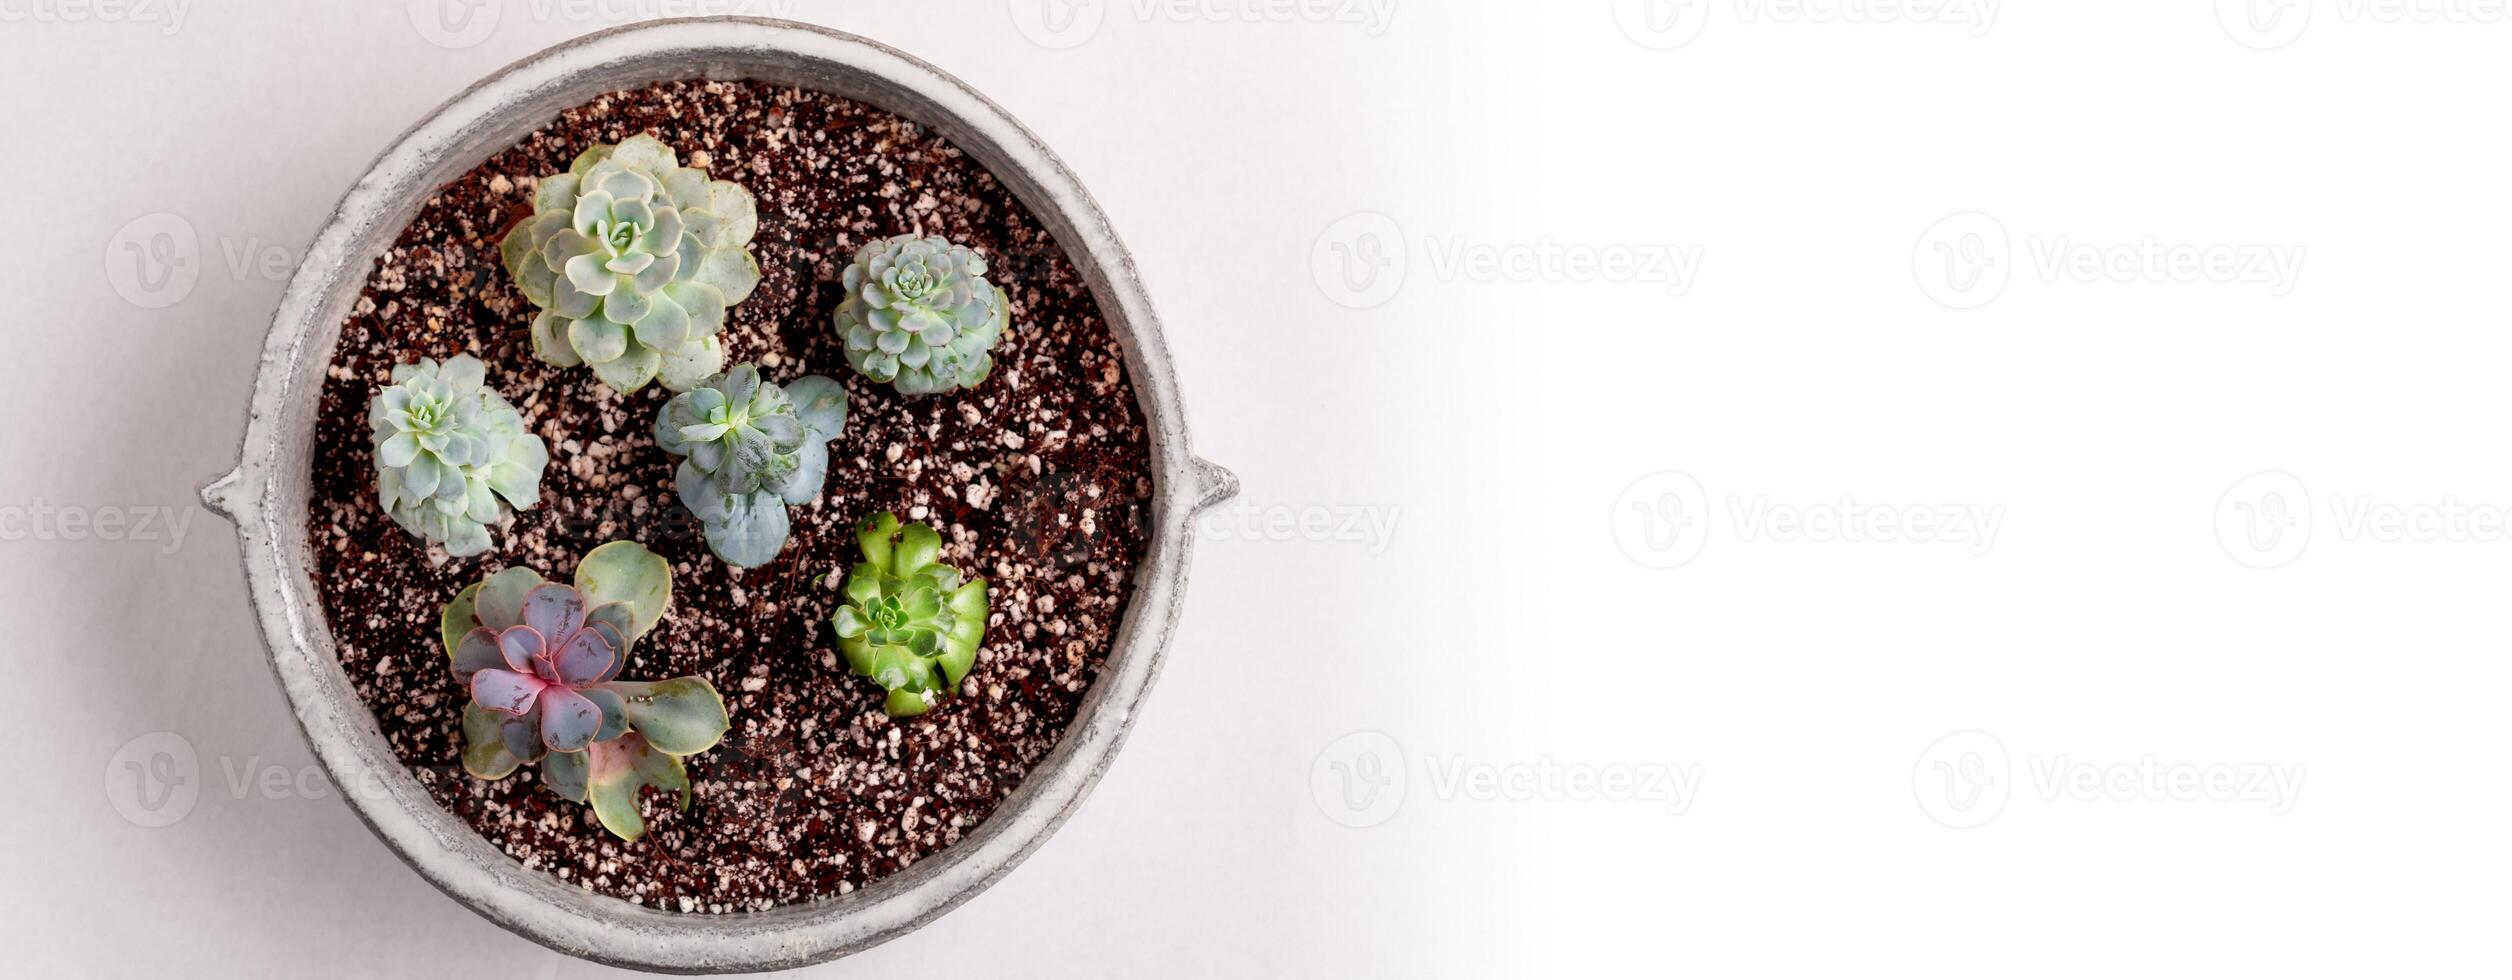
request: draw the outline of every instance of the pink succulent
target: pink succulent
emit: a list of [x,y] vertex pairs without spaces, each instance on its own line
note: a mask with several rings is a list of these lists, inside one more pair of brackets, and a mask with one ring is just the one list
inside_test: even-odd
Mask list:
[[647,788],[674,792],[683,812],[691,807],[692,785],[682,759],[714,748],[730,728],[724,699],[704,676],[687,676],[657,681],[615,680],[637,641],[659,623],[671,604],[671,568],[664,559],[633,541],[612,541],[585,555],[575,570],[573,586],[551,583],[529,567],[505,567],[457,593],[439,613],[437,636],[470,700],[462,707],[462,769],[481,780],[501,780],[527,765],[538,764],[540,781],[560,798],[589,805],[601,825],[622,840],[634,842],[645,833],[638,797]]
[[624,662],[625,634],[607,606],[589,617],[585,598],[574,586],[547,582],[524,594],[518,609],[494,610],[489,596],[482,595],[480,626],[462,637],[453,657],[455,671],[480,706],[507,718],[500,732],[510,751],[522,759],[538,758],[542,750],[579,753],[595,742],[620,736],[628,727],[625,699],[603,686],[617,675]]

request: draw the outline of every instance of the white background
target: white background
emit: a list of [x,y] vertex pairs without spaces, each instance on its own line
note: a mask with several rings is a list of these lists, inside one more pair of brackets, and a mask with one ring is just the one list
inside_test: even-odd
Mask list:
[[[2504,17],[2400,18],[2347,0],[1929,5],[1630,0],[1360,6],[1084,4],[1060,34],[1022,1],[779,6],[924,56],[998,100],[1064,156],[1129,241],[1168,327],[1202,453],[1243,477],[1243,506],[1206,525],[1182,632],[1128,747],[1077,817],[1002,883],[927,928],[811,976],[1819,976],[2414,975],[2501,971],[2507,861],[2502,615],[2512,483],[2506,444]],[[9,643],[0,933],[24,976],[609,976],[496,929],[407,872],[316,778],[249,619],[231,533],[191,493],[231,464],[258,349],[287,273],[342,191],[399,131],[476,78],[571,35],[693,4],[511,0],[484,31],[449,32],[432,4],[202,1],[132,11],[71,0],[0,0],[0,280],[9,378],[0,405],[0,601]],[[164,731],[194,750],[189,810],[147,809],[122,762],[158,759]],[[1995,514],[1996,535],[1876,538],[1879,514]],[[56,510],[170,509],[187,533],[73,530]],[[1696,255],[1681,283],[1566,262],[1566,256]],[[2290,277],[2243,276],[2250,255],[2301,260]],[[2120,258],[2084,278],[2049,260]]]

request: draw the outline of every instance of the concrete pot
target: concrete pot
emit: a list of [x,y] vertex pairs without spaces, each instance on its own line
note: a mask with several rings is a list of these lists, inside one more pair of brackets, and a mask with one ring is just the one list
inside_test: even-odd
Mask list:
[[[400,138],[347,193],[288,287],[264,348],[239,465],[202,491],[207,504],[237,524],[248,585],[277,676],[316,753],[359,816],[401,858],[447,894],[494,922],[559,951],[615,965],[681,974],[773,970],[824,961],[871,946],[931,921],[1007,872],[1057,828],[1112,761],[1158,671],[1184,596],[1193,515],[1236,492],[1228,472],[1192,456],[1179,390],[1157,320],[1129,256],[1088,194],[1055,156],[999,107],[933,66],[863,38],[786,22],[744,17],[661,21],[592,34],[511,65],[448,102]],[[392,751],[342,672],[314,585],[306,531],[317,402],[340,326],[373,263],[436,189],[570,108],[606,92],[668,79],[757,79],[805,87],[863,101],[932,127],[977,159],[1015,192],[1061,242],[1121,342],[1151,431],[1155,523],[1132,603],[1108,662],[1062,741],[996,811],[968,837],[902,872],[841,898],[764,912],[719,916],[668,914],[583,890],[509,859],[431,799]]]

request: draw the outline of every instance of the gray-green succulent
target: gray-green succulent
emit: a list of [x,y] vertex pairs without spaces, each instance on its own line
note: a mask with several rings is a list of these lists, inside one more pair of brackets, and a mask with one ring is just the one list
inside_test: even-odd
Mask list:
[[841,283],[847,293],[832,315],[847,361],[856,371],[877,382],[890,383],[902,394],[918,395],[978,386],[992,370],[991,352],[1009,325],[1009,303],[1004,291],[988,281],[986,260],[973,250],[938,237],[902,235],[865,244],[842,273]]
[[894,718],[921,715],[943,694],[956,689],[975,664],[989,611],[988,588],[983,576],[963,581],[960,571],[939,562],[941,539],[935,528],[920,522],[902,526],[894,514],[883,512],[866,519],[856,531],[865,559],[850,570],[843,585],[845,601],[831,618],[842,651],[853,673],[872,679],[886,690],[885,711]]
[[637,135],[620,143],[594,145],[575,159],[568,172],[542,178],[535,200],[536,213],[510,230],[500,244],[503,262],[521,290],[541,311],[530,326],[534,349],[540,358],[562,368],[588,363],[603,383],[628,393],[655,379],[679,392],[722,370],[724,354],[719,336],[729,308],[747,299],[761,278],[749,246],[759,224],[751,192],[729,180],[710,180],[705,170],[682,166],[673,150],[652,136]]
[[529,432],[516,408],[485,383],[484,364],[465,353],[440,363],[430,358],[392,369],[393,384],[371,398],[368,413],[376,465],[379,502],[393,520],[414,535],[442,544],[448,553],[459,558],[477,555],[492,547],[488,527],[538,503],[540,479],[549,459],[543,440]]
[[683,458],[675,477],[681,502],[699,519],[711,551],[727,563],[750,568],[772,560],[784,546],[791,527],[785,507],[809,502],[820,494],[828,466],[828,442],[842,432],[848,411],[844,387],[828,377],[808,376],[783,386],[764,380],[754,365],[744,363],[670,399],[657,414],[654,433],[659,448]]

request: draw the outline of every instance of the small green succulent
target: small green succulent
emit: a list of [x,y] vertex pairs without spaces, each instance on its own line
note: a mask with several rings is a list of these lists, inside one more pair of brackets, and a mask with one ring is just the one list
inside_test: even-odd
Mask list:
[[974,251],[941,238],[902,235],[866,244],[841,274],[846,295],[834,312],[834,323],[848,363],[861,374],[911,396],[978,386],[992,370],[991,353],[1009,324],[1009,302],[1004,292],[986,279],[987,262]]
[[369,411],[380,504],[395,522],[414,535],[442,544],[450,555],[468,558],[492,547],[487,527],[538,503],[540,479],[549,458],[543,440],[529,432],[516,409],[485,383],[484,365],[465,353],[442,363],[429,359],[393,368],[391,385],[370,399]]
[[464,769],[482,780],[500,780],[528,763],[540,762],[543,782],[566,799],[591,805],[604,828],[632,843],[645,833],[636,798],[645,787],[676,791],[682,811],[690,805],[691,786],[681,758],[713,748],[730,727],[721,695],[701,676],[646,682],[616,680],[635,641],[656,626],[671,600],[670,566],[640,544],[622,541],[602,545],[580,561],[573,585],[548,582],[530,568],[508,567],[463,590],[440,613],[440,634],[456,678],[471,696],[462,716]]
[[535,198],[536,213],[510,230],[500,244],[503,262],[523,293],[542,310],[530,326],[535,353],[559,368],[589,363],[601,381],[622,392],[633,392],[655,378],[674,391],[684,390],[722,369],[724,354],[719,334],[729,307],[747,299],[761,278],[749,246],[758,226],[755,198],[740,185],[680,164],[672,148],[644,134],[618,144],[596,144],[575,159],[568,173],[544,177]]
[[709,547],[721,560],[739,567],[753,567],[771,561],[785,545],[791,527],[785,507],[809,502],[819,496],[828,467],[828,442],[843,430],[848,405],[843,387],[828,377],[807,376],[782,387],[761,378],[755,365],[744,363],[670,399],[656,415],[654,435],[660,449],[683,458],[675,477],[682,504],[700,521]]
[[888,693],[884,708],[893,718],[921,715],[943,694],[956,688],[974,665],[988,616],[987,582],[982,576],[963,582],[961,572],[937,562],[942,541],[937,530],[921,522],[902,526],[895,515],[884,511],[866,520],[856,530],[866,560],[850,569],[843,587],[845,601],[831,618],[842,650],[853,673],[876,680]]

